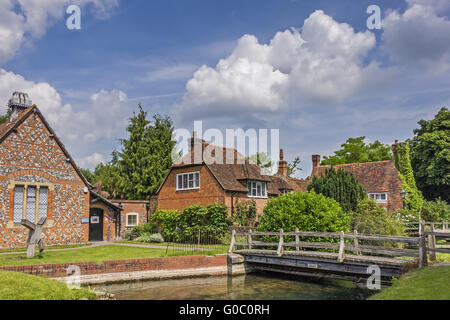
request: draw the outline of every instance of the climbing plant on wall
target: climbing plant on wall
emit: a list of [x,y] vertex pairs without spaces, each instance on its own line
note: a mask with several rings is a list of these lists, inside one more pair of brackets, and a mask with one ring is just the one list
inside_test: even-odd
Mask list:
[[407,193],[406,197],[404,200],[405,209],[411,210],[417,212],[421,212],[423,205],[423,200],[422,193],[417,188],[412,167],[410,157],[410,148],[409,143],[396,143],[393,148],[394,154],[394,159],[395,165],[399,172],[399,176],[403,183],[402,186],[403,190]]

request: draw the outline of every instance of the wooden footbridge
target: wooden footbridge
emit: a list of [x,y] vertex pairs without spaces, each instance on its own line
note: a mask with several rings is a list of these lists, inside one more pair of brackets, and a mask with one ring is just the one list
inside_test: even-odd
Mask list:
[[282,231],[276,232],[238,232],[233,229],[229,253],[242,255],[246,264],[257,270],[277,272],[309,277],[350,280],[354,282],[364,281],[373,274],[374,270],[379,270],[382,283],[388,284],[393,278],[397,278],[411,268],[420,267],[427,265],[428,253],[442,252],[450,254],[450,249],[433,248],[429,245],[434,237],[450,238],[450,233],[435,231],[427,231],[423,225],[418,237],[371,235],[358,234],[356,231],[352,233],[308,232],[303,231],[287,232]]

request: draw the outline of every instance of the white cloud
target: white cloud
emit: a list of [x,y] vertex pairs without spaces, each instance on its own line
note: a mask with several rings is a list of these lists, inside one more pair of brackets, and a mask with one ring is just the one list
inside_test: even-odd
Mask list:
[[82,168],[94,169],[97,165],[101,163],[105,163],[105,156],[102,154],[98,153],[94,153],[90,155],[76,160],[77,165]]
[[408,65],[426,69],[434,73],[442,73],[450,68],[450,21],[445,17],[438,16],[438,11],[450,6],[448,1],[444,1],[436,0],[432,1],[418,0],[411,0],[407,2],[411,5],[402,13],[395,11],[389,11],[383,22],[383,32],[382,37],[386,50],[395,61],[408,64]]
[[379,67],[374,63],[365,68],[363,60],[376,43],[375,36],[369,31],[356,33],[347,23],[338,23],[319,9],[313,13],[305,21],[301,31],[294,28],[277,33],[268,44],[261,44],[254,35],[245,35],[240,38],[236,47],[230,56],[219,61],[215,68],[202,66],[187,83],[184,98],[178,109],[187,113],[198,112],[209,114],[243,112],[274,112],[286,110],[292,102],[318,101],[332,103],[340,101],[350,96],[362,85],[364,80],[370,78],[366,73],[374,72]]
[[96,16],[100,18],[104,18],[108,17],[112,9],[118,5],[118,0],[80,0],[76,1],[68,0],[2,0],[0,3],[0,65],[12,58],[24,42],[43,36],[50,25],[64,17],[66,7],[70,4],[74,3],[84,7],[91,6]]
[[128,102],[128,97],[124,92],[117,90],[108,91],[102,90],[92,95],[87,103],[88,107],[84,110],[75,112],[70,104],[63,104],[61,97],[57,90],[49,84],[44,82],[37,83],[24,79],[22,76],[0,69],[0,104],[1,102],[4,106],[14,91],[20,91],[28,93],[34,104],[38,106],[57,133],[65,141],[74,141],[80,143],[92,143],[97,142],[103,139],[110,139],[114,138],[121,133],[127,124],[128,118],[131,113]]

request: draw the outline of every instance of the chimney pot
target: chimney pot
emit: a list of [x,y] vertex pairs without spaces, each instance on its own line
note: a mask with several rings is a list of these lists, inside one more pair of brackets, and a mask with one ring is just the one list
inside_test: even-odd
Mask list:
[[11,122],[15,120],[19,113],[25,110],[32,105],[32,101],[29,98],[28,94],[20,92],[14,92],[8,103],[8,106],[11,110],[11,115],[10,120]]
[[321,156],[319,155],[312,155],[312,160],[313,168],[319,167],[320,166],[320,162]]
[[283,161],[284,159],[284,154],[283,149],[280,149],[280,161]]
[[277,175],[283,177],[287,178],[287,163],[284,159],[284,154],[283,149],[280,149],[280,160],[278,163],[278,170]]

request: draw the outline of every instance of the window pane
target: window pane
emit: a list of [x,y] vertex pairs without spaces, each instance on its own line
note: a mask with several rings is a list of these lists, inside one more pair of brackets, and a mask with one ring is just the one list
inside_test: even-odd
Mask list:
[[48,188],[44,187],[41,187],[39,190],[39,204],[38,221],[40,218],[47,217],[48,201]]
[[193,174],[189,174],[188,177],[189,184],[189,188],[193,188],[194,186],[194,176]]
[[195,187],[198,188],[200,187],[199,176],[201,174],[197,173],[195,175]]
[[189,188],[188,187],[188,177],[187,175],[183,175],[183,189]]
[[178,175],[177,189],[182,189],[183,176],[182,175]]
[[257,196],[260,196],[258,197],[262,196],[262,185],[261,183],[257,183]]
[[36,198],[36,187],[28,187],[27,192],[27,200],[26,215],[26,219],[32,222],[35,222]]
[[14,223],[20,223],[22,219],[23,209],[23,201],[24,191],[24,187],[19,186],[14,188],[14,215],[13,219]]

